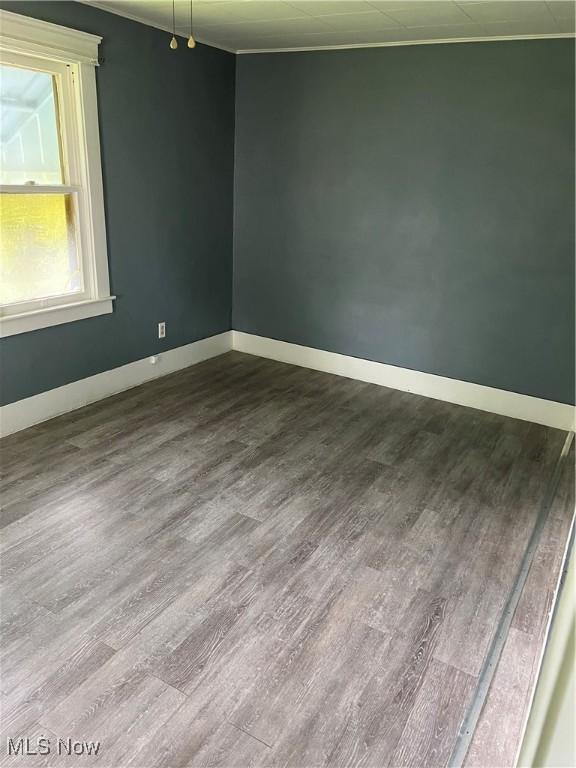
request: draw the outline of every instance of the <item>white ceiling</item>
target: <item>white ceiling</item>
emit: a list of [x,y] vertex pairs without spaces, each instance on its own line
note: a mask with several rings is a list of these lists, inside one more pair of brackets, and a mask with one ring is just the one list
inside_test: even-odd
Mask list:
[[[194,37],[201,42],[238,53],[269,50],[306,49],[376,45],[392,45],[441,41],[523,37],[564,36],[574,34],[574,2],[569,0],[457,0],[221,0],[193,0]],[[166,30],[172,29],[172,0],[90,0],[90,4]],[[190,0],[176,0],[176,27],[178,35],[187,36],[189,31]]]

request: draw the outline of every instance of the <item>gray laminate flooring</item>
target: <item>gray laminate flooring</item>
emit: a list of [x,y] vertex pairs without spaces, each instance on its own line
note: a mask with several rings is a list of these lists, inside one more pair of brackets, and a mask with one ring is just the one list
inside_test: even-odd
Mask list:
[[[449,756],[565,435],[560,431],[233,352],[2,440],[2,684],[2,765],[126,767],[194,766],[319,768],[323,766],[444,766]],[[539,651],[571,518],[571,505],[560,503],[555,510],[513,627],[524,653],[509,654],[508,667],[527,678]],[[486,766],[509,759],[519,728],[500,751],[494,747],[491,728],[503,704],[495,698],[491,718],[474,744],[473,764]],[[40,735],[52,740],[50,755],[8,756],[6,738],[28,737],[33,746]],[[99,754],[67,757],[55,753],[57,739],[100,741]],[[505,701],[506,716],[526,702]]]

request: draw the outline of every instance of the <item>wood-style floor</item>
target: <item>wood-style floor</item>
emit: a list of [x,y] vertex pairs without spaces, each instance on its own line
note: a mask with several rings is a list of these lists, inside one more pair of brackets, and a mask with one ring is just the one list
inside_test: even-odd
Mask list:
[[[5,439],[1,444],[2,470],[2,764],[156,768],[162,766],[289,766],[293,768],[413,766],[432,768],[446,764],[533,526],[547,484],[566,436],[560,431],[233,352]],[[490,697],[469,754],[470,766],[511,766],[518,743],[571,521],[573,476],[567,471],[538,551]],[[6,737],[39,737],[101,741],[98,757],[6,756]]]

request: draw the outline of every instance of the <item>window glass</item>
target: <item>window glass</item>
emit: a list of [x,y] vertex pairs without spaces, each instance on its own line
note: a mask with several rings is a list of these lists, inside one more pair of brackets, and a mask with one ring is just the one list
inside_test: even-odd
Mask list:
[[0,202],[0,304],[7,304],[76,293],[82,291],[82,278],[75,242],[71,195],[55,194],[1,194]]
[[63,182],[55,81],[52,74],[18,67],[0,65],[0,184],[59,184]]

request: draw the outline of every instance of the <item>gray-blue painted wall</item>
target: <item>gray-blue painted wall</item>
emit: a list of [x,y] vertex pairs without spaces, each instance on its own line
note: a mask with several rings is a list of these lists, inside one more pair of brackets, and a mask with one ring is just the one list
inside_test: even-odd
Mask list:
[[570,39],[417,46],[365,50],[241,56],[237,64],[234,288],[233,327],[242,331],[567,403],[574,401],[574,43]]
[[[1,401],[7,403],[231,328],[240,330],[564,402],[574,399],[574,153],[573,42],[564,40],[427,46],[336,52],[234,56],[204,46],[170,52],[165,33],[74,2],[0,2],[0,7],[102,35],[104,63],[98,70],[101,139],[112,290],[118,297],[114,314],[3,339]],[[234,296],[232,302],[232,254],[235,97],[236,125]],[[157,340],[157,321],[167,321],[168,339]]]
[[[105,60],[97,72],[101,142],[111,286],[117,297],[113,314],[10,337],[1,341],[1,402],[15,401],[87,376],[231,329],[235,55],[201,45],[191,52],[183,44],[175,53],[168,48],[169,34],[78,3],[68,2],[1,2],[2,8],[104,36],[100,51]],[[157,322],[167,322],[167,339],[157,340]]]

